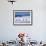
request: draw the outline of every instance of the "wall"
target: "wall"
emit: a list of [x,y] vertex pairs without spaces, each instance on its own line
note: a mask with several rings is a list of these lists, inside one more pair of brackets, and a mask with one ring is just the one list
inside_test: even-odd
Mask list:
[[[15,38],[16,38],[18,33],[21,32],[25,32],[30,34],[32,39],[35,40],[39,41],[44,40],[42,41],[46,40],[46,0],[17,0],[16,3],[13,4],[13,5],[9,2],[6,0],[0,0],[0,40],[12,40],[10,39],[15,40]],[[13,10],[17,9],[15,10],[22,9],[32,9],[33,11],[33,25],[31,26],[14,26],[13,23]]]

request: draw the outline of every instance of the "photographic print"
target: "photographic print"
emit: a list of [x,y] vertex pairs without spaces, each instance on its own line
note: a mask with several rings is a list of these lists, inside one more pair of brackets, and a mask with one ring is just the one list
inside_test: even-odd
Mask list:
[[13,24],[14,24],[17,25],[15,24],[20,25],[27,25],[32,24],[32,10],[13,10]]

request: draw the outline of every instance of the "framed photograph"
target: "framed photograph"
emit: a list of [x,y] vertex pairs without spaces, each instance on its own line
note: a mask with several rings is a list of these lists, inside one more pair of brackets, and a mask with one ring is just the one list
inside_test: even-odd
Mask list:
[[16,25],[32,25],[32,10],[13,10],[13,24]]

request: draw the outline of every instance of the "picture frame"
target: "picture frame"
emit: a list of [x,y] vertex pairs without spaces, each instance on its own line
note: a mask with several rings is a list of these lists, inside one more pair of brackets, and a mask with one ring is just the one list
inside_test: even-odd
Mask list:
[[13,10],[13,25],[32,25],[32,10]]

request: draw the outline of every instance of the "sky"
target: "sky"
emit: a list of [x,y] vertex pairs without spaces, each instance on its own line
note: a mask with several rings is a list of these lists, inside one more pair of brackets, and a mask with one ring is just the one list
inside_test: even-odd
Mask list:
[[30,16],[30,12],[16,12],[16,13],[15,17],[19,17],[26,16]]

